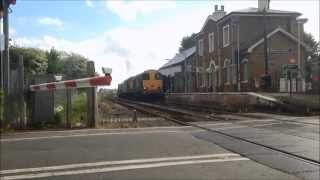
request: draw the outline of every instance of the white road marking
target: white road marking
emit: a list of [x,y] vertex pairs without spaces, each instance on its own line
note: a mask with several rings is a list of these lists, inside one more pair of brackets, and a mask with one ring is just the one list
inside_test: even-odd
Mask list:
[[0,142],[4,142],[19,141],[30,140],[49,139],[64,138],[79,137],[96,136],[115,135],[135,134],[139,134],[158,133],[179,133],[204,131],[202,130],[197,130],[179,131],[168,130],[170,131],[159,130],[161,131],[143,131],[125,132],[114,132],[100,133],[82,134],[61,135],[55,136],[43,136],[39,137],[21,138],[12,138],[0,139]]
[[37,134],[54,133],[65,133],[82,132],[87,132],[104,131],[110,131],[108,132],[116,131],[120,131],[127,130],[125,131],[136,130],[145,130],[162,129],[183,129],[191,126],[166,126],[164,127],[150,127],[132,128],[123,128],[105,129],[101,128],[95,129],[83,129],[65,130],[60,130],[44,131],[26,132],[20,132],[4,134],[0,135],[3,137],[8,137],[18,135],[33,134]]
[[[157,133],[176,133],[195,132],[201,132],[205,130],[190,130],[186,131],[176,130],[156,130],[154,131],[143,131],[123,132],[112,132],[100,133],[80,134],[63,135],[49,136],[34,137],[26,138],[10,138],[0,139],[0,142],[9,142],[16,141],[33,140],[48,139],[63,138],[82,137],[94,136],[113,135],[117,135],[134,134],[138,134]],[[221,130],[234,129],[252,127],[250,128],[267,126],[275,124],[281,124],[281,122],[277,123],[275,123],[265,124],[253,126],[248,126],[238,125],[234,123],[230,123],[236,125],[236,126],[217,128],[213,128],[213,130]],[[225,125],[229,123],[218,123],[220,124],[215,124],[218,125]],[[210,124],[209,126],[212,126],[213,124],[212,125]],[[193,126],[189,126],[187,127],[191,127]]]
[[216,158],[237,157],[242,157],[238,154],[232,153],[223,153],[221,154],[211,154],[203,155],[187,156],[167,157],[158,158],[138,159],[127,160],[111,161],[107,161],[88,163],[68,164],[64,165],[54,166],[40,167],[32,168],[16,169],[4,170],[0,171],[0,175],[16,173],[34,172],[45,171],[66,169],[79,168],[91,167],[95,166],[116,165],[124,164],[141,163],[159,162],[163,161],[167,161],[188,160],[196,159],[211,158]]
[[[212,130],[224,130],[233,129],[246,128],[250,128],[261,127],[273,125],[279,124],[283,124],[281,123],[268,123],[270,124],[266,124],[251,126],[245,126],[241,125],[228,127],[216,128],[212,128]],[[235,123],[234,125],[236,125]]]
[[207,123],[191,123],[193,124],[200,125],[213,126],[225,125],[229,125],[233,123],[209,123],[205,122]]
[[59,171],[40,173],[33,173],[21,175],[7,176],[1,178],[4,180],[10,180],[23,179],[40,178],[56,176],[76,175],[85,174],[99,173],[117,171],[126,170],[141,169],[152,168],[161,167],[174,166],[181,165],[200,164],[207,163],[222,162],[235,161],[239,161],[250,160],[247,158],[241,157],[238,157],[234,158],[213,159],[197,160],[180,161],[174,162],[164,162],[152,163],[142,164],[132,165],[128,165],[113,167],[98,168],[88,169],[79,170],[63,171]]
[[265,119],[261,120],[245,120],[237,121],[237,123],[244,123],[257,122],[267,122],[276,121],[278,120],[270,119]]

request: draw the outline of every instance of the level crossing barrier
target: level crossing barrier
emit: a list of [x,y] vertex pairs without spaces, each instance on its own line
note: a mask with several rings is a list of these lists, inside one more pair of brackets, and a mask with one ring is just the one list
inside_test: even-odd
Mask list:
[[109,86],[112,80],[112,78],[110,74],[106,74],[105,76],[98,76],[86,78],[71,80],[62,81],[58,82],[54,82],[39,84],[34,85],[30,85],[30,91],[51,91],[61,89],[81,88],[89,87],[104,86]]

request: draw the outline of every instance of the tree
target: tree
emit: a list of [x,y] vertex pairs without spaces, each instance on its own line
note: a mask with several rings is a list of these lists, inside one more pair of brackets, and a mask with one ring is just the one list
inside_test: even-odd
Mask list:
[[306,53],[307,57],[309,57],[310,56],[312,60],[319,60],[320,54],[320,47],[319,42],[316,41],[312,35],[313,34],[308,33],[304,33],[304,40],[307,45],[310,46],[311,50],[311,51]]
[[53,48],[51,50],[46,52],[46,56],[48,60],[48,64],[47,73],[50,73],[55,74],[59,72],[61,72],[61,67],[59,63],[60,57],[59,57],[60,55],[58,51]]
[[35,48],[31,48],[17,47],[13,46],[11,47],[10,48],[10,54],[11,64],[13,68],[15,67],[20,55],[22,55],[24,59],[24,66],[26,78],[29,75],[41,74],[45,74],[47,71],[48,62],[45,51]]
[[72,53],[70,54],[66,54],[64,58],[61,60],[62,66],[62,73],[69,79],[73,79],[86,77],[87,75],[86,65],[87,59],[79,54]]
[[19,56],[22,55],[24,59],[24,64],[26,79],[31,75],[40,75],[48,73],[60,74],[64,76],[64,77],[68,79],[72,79],[86,77],[87,75],[86,63],[88,59],[78,54],[74,53],[68,53],[64,51],[58,51],[53,48],[49,51],[47,51],[35,48],[18,47],[12,46],[10,48],[11,68],[15,68],[18,61]]
[[182,38],[180,45],[179,52],[181,52],[194,46],[195,46],[195,38],[196,34],[194,33],[192,33],[189,37],[189,35]]

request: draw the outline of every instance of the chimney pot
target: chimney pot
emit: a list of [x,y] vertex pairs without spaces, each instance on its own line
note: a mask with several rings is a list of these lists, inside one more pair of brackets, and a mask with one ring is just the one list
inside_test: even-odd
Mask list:
[[259,11],[263,11],[264,9],[267,10],[269,9],[269,2],[270,4],[269,0],[258,0],[258,7]]

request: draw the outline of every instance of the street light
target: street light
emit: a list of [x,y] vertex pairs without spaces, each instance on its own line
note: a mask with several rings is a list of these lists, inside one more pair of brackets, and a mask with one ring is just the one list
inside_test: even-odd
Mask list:
[[[297,19],[298,29],[298,54],[297,52],[298,56],[298,69],[302,71],[303,73],[302,69],[301,58],[301,26],[309,20],[305,18],[301,18],[303,19]],[[303,79],[300,72],[298,75],[298,79],[302,81],[301,82],[299,86],[298,84],[299,90],[302,89],[300,90],[304,89],[302,87],[302,82],[304,81],[304,77]]]
[[237,79],[237,91],[239,92],[241,91],[240,78],[240,41],[239,43],[240,39],[240,20],[238,16],[237,16],[232,19],[233,24],[237,27],[237,77],[236,75]]

